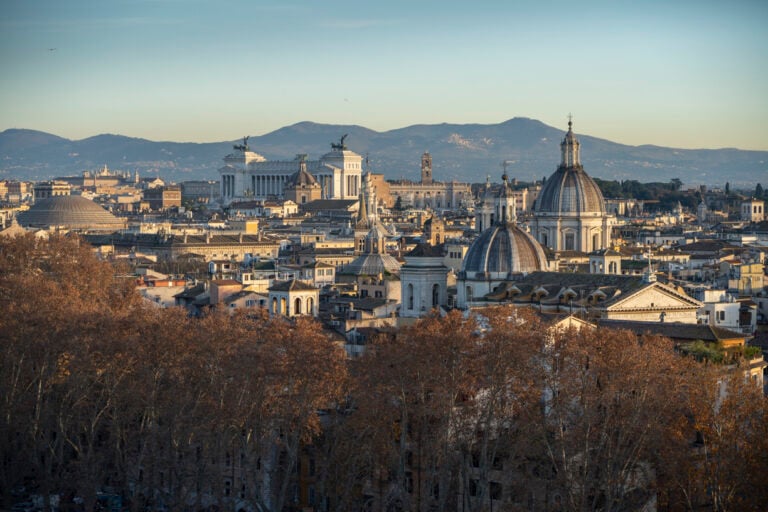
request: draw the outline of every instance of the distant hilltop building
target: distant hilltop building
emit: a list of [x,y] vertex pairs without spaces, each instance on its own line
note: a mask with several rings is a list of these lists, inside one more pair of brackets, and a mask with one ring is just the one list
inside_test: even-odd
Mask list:
[[132,173],[125,171],[112,171],[105,165],[97,171],[83,171],[82,176],[73,176],[57,177],[56,181],[61,182],[65,182],[79,189],[90,189],[97,191],[107,188],[119,187],[132,185],[134,186],[138,185],[140,181],[138,171]]
[[[299,188],[299,201],[301,201],[301,189],[305,187],[307,199],[318,194],[315,184],[319,186],[320,199],[347,199],[356,200],[360,193],[362,169],[362,157],[346,147],[344,134],[339,143],[332,143],[330,152],[325,154],[318,160],[307,160],[303,154],[291,161],[270,161],[261,155],[251,151],[247,143],[249,137],[244,137],[243,144],[233,146],[235,151],[224,158],[225,165],[219,169],[222,202],[227,205],[237,200],[250,199],[264,200],[284,198],[289,188],[294,198]],[[307,173],[311,176],[312,180],[307,177]]]
[[532,233],[541,244],[556,251],[570,251],[591,252],[609,247],[611,231],[616,217],[606,212],[604,197],[596,183],[585,172],[580,160],[580,143],[572,131],[572,121],[569,120],[567,133],[561,144],[561,163],[557,170],[545,182],[534,204],[531,225]]

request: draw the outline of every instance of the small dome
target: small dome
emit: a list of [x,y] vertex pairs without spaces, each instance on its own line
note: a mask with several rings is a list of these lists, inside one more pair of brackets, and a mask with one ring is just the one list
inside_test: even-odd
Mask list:
[[306,165],[301,165],[298,171],[289,177],[285,186],[288,188],[294,187],[295,188],[320,187],[319,183],[313,175],[306,170]]
[[393,256],[386,254],[365,254],[358,257],[345,266],[336,273],[344,275],[354,275],[358,276],[362,275],[395,274],[399,274],[401,266],[400,262]]
[[25,227],[45,228],[61,226],[71,229],[96,230],[118,230],[125,227],[125,222],[119,219],[94,202],[81,196],[55,196],[41,200],[24,212],[19,213],[18,218],[19,224]]
[[546,256],[541,246],[532,236],[515,225],[510,223],[502,223],[485,230],[471,245],[463,261],[462,270],[470,273],[475,272],[492,272],[497,273],[530,272],[548,269]]

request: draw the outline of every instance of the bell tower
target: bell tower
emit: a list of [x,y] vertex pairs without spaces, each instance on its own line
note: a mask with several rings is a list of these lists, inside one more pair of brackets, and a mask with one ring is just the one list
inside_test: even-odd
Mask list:
[[425,152],[422,156],[421,161],[421,185],[428,185],[432,184],[433,180],[432,175],[432,158],[429,152]]

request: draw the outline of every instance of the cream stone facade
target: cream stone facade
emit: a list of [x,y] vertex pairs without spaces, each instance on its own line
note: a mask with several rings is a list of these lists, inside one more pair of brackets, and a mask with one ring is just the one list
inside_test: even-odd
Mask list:
[[313,286],[301,281],[295,280],[291,280],[277,283],[269,288],[268,297],[269,311],[271,315],[280,315],[288,317],[292,317],[305,315],[318,316],[319,290]]
[[400,312],[400,317],[419,317],[427,314],[434,309],[446,305],[448,300],[447,289],[447,278],[450,268],[444,265],[443,260],[442,248],[421,244],[405,256],[406,263],[400,269],[400,274],[402,297]]
[[741,219],[750,222],[760,222],[765,219],[764,201],[755,199],[750,199],[750,200],[742,202],[741,207]]
[[338,144],[330,144],[333,150],[315,161],[306,160],[304,154],[291,161],[270,161],[261,155],[251,151],[247,144],[247,136],[242,144],[234,146],[235,151],[224,158],[225,165],[219,169],[222,202],[226,205],[236,200],[253,199],[283,198],[288,184],[292,177],[301,170],[309,173],[320,186],[322,199],[356,199],[360,192],[362,169],[362,156],[349,150],[344,143],[345,135]]
[[36,183],[33,189],[33,193],[35,201],[41,200],[47,198],[59,196],[69,196],[71,192],[71,185],[68,183],[56,180],[52,181]]
[[589,272],[592,274],[621,274],[621,261],[622,257],[620,253],[612,249],[600,249],[589,254]]
[[623,320],[647,322],[659,322],[697,324],[697,311],[703,304],[684,293],[670,286],[657,282],[652,282],[634,292],[629,293],[624,297],[617,300],[601,310],[601,318],[609,320]]

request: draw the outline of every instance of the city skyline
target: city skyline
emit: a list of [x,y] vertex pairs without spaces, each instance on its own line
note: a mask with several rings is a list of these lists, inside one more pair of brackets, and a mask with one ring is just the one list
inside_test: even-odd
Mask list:
[[651,144],[682,148],[725,147],[768,150],[764,119],[768,114],[768,102],[763,91],[768,73],[763,65],[768,48],[768,34],[760,27],[768,14],[768,5],[745,1],[722,5],[716,2],[635,3],[621,2],[478,4],[471,6],[430,2],[365,5],[340,0],[319,5],[304,1],[268,4],[157,1],[96,3],[82,0],[63,3],[42,1],[5,3],[0,28],[0,59],[3,63],[0,129],[25,128],[40,130],[75,140],[107,132],[155,140],[206,142],[233,139],[245,133],[258,136],[301,121],[335,124],[358,124],[381,132],[416,124],[459,123],[497,123],[513,117],[528,117],[562,128],[572,112],[579,132],[630,145]]

